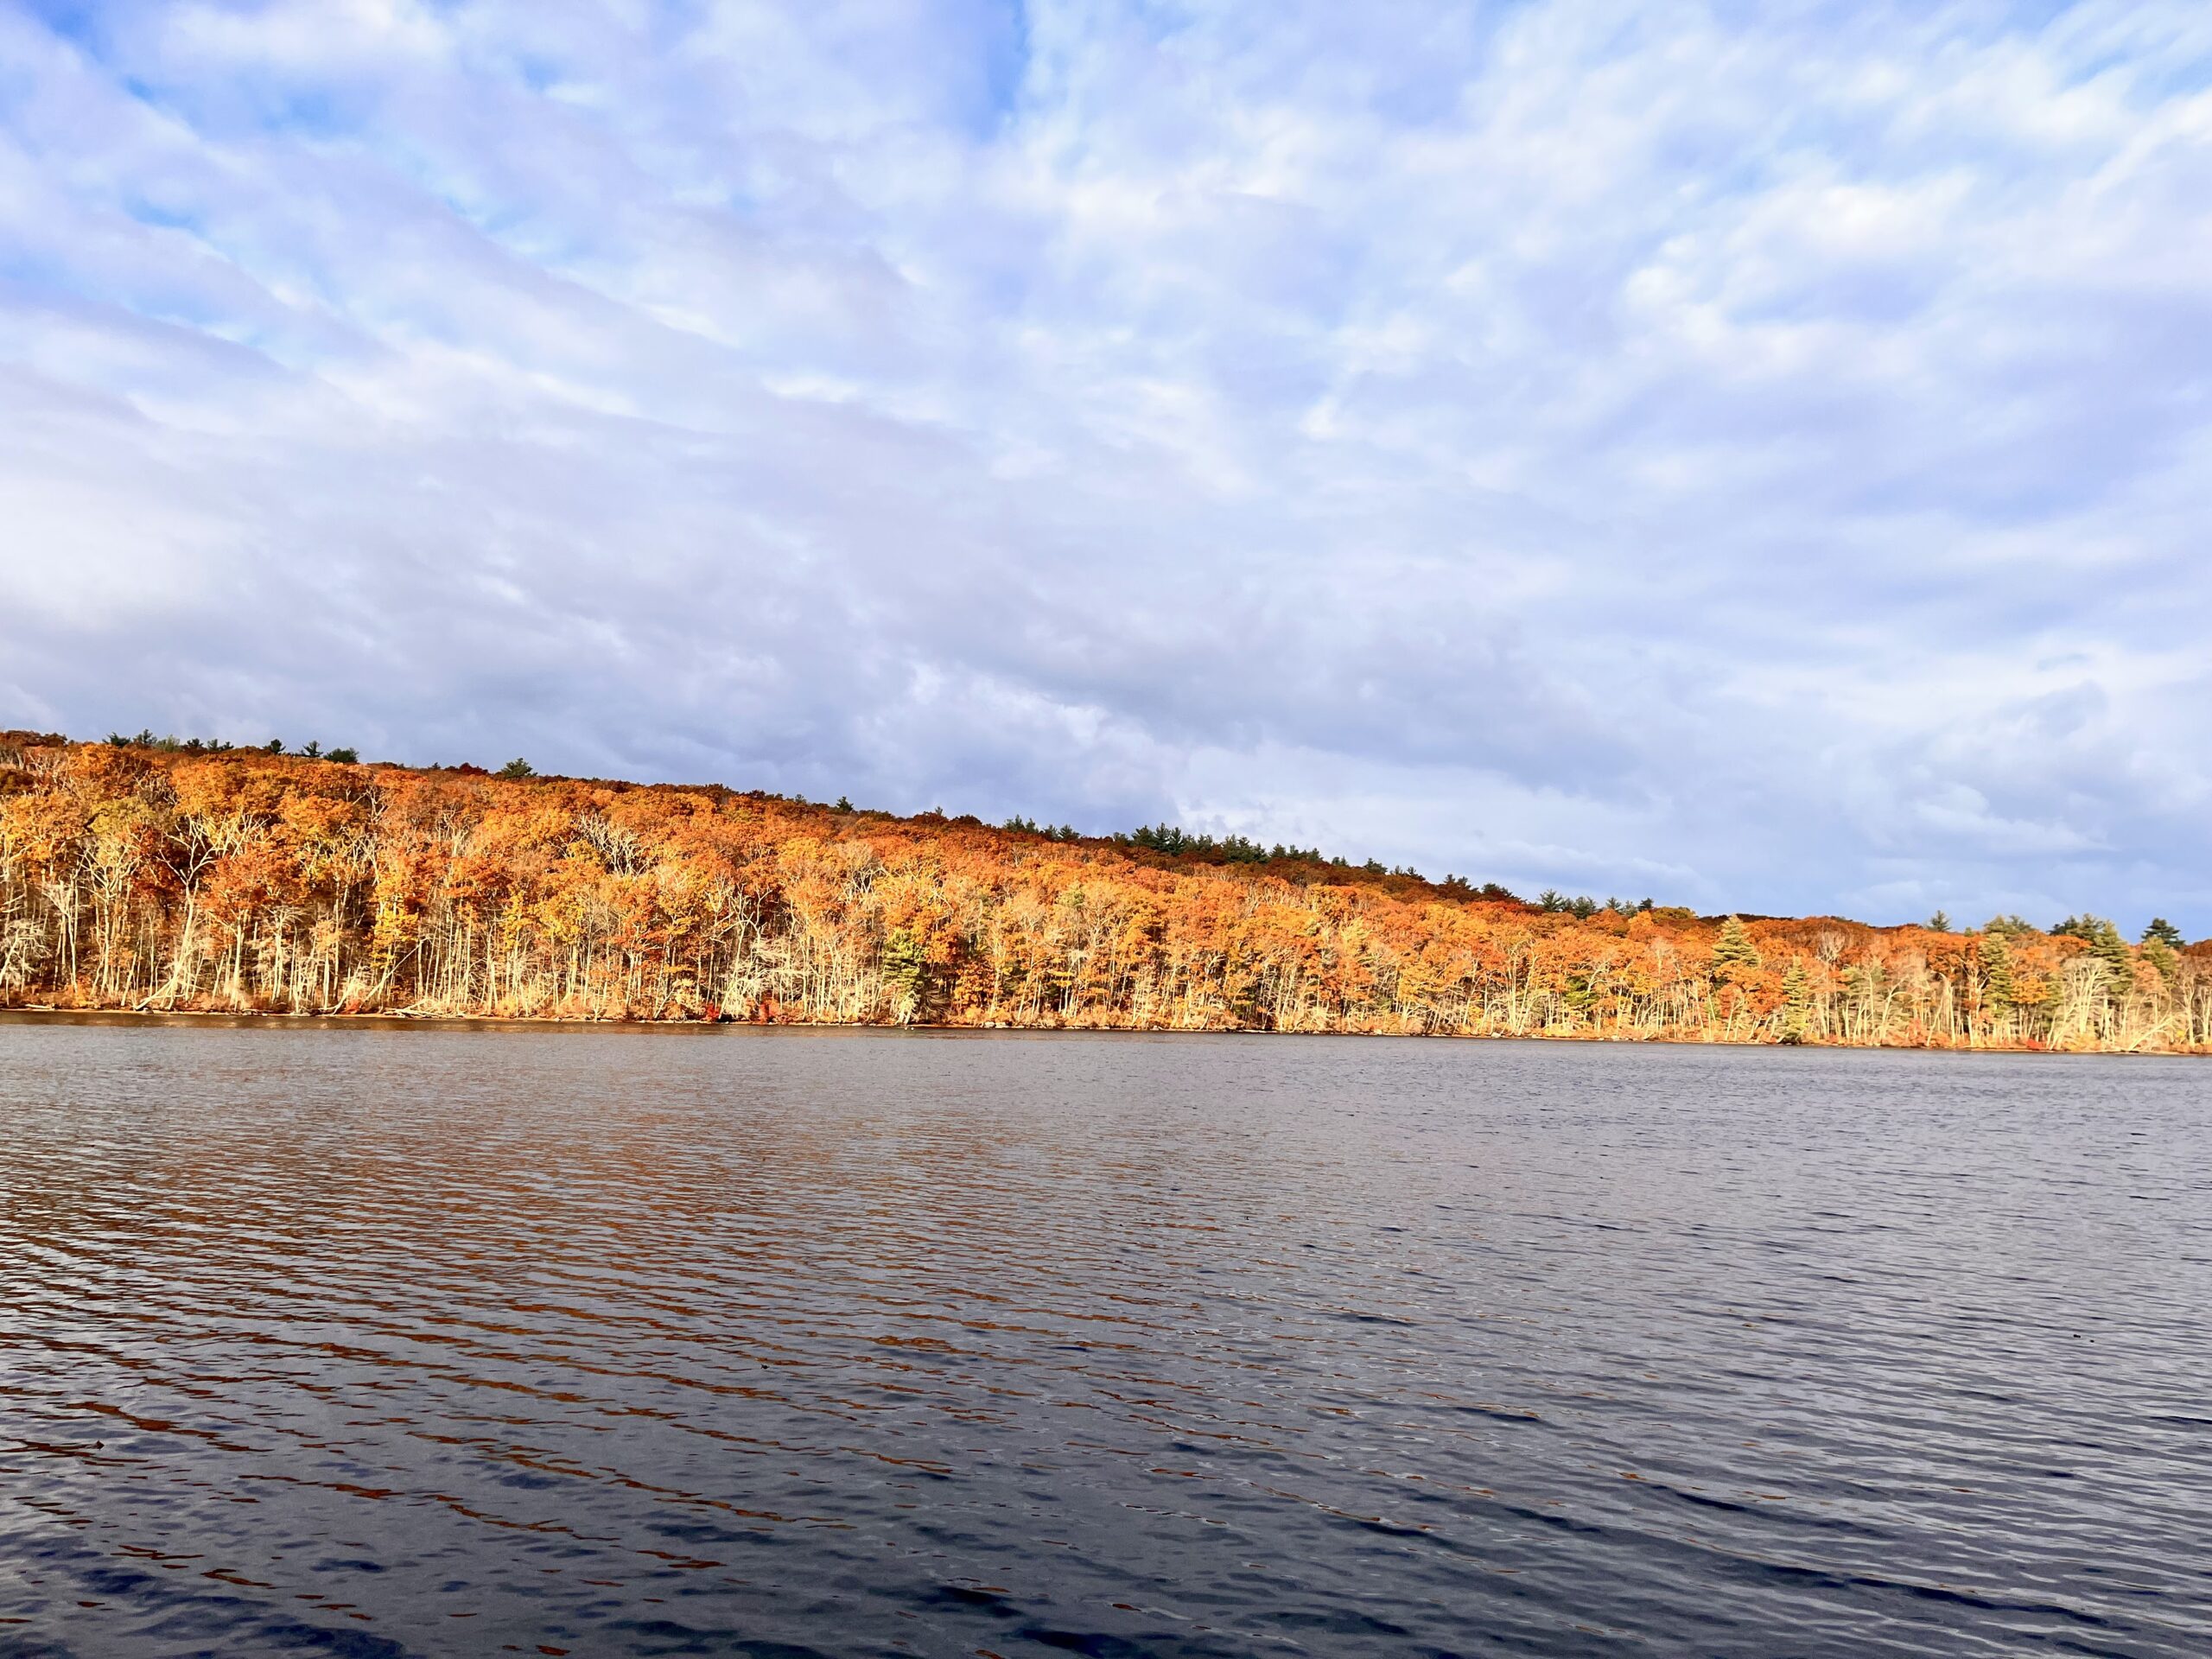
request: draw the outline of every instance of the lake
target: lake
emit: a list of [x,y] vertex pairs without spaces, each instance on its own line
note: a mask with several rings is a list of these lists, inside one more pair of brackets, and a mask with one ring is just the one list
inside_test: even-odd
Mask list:
[[1370,1039],[748,1031],[131,1027],[7,1022],[0,1046],[0,1653],[984,1655],[2192,1654],[2212,1649],[2212,1071],[2182,1060]]

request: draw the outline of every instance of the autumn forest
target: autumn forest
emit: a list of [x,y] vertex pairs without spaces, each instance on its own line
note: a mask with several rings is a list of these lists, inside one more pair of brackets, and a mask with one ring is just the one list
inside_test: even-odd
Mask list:
[[359,764],[350,750],[297,753],[125,739],[92,744],[18,732],[0,735],[0,1007],[543,1018],[1484,1035],[2120,1051],[2212,1050],[2212,942],[2188,945],[2161,923],[2134,943],[2100,918],[1878,928],[1841,919],[1706,917],[1656,905],[1522,899],[1502,889],[1160,829],[1096,838],[1016,820],[1001,828],[934,813],[908,818],[728,790],[537,778],[518,761],[505,772]]

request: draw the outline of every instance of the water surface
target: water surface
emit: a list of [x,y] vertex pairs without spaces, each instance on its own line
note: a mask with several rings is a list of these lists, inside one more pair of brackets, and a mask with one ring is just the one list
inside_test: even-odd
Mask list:
[[911,1036],[891,1033],[158,1028],[5,1024],[0,1051],[0,1654],[91,1656],[258,1652],[849,1655],[2190,1654],[2212,1648],[2212,1070],[2188,1061],[1342,1039]]

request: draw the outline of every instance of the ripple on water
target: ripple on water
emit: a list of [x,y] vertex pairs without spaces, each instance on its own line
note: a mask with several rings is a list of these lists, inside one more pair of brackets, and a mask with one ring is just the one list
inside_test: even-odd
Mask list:
[[0,1024],[0,1654],[325,1653],[1398,1655],[1446,1653],[2199,1654],[2212,1650],[2212,1461],[2199,1324],[2212,1299],[2212,1094],[2191,1062],[1310,1039],[227,1029]]

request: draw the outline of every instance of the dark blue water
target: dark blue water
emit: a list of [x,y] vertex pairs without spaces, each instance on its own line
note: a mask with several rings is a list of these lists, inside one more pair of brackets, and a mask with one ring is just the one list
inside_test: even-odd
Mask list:
[[1164,1655],[2212,1653],[2212,1066],[2175,1061],[1322,1039],[131,1028],[5,1024],[0,1041],[0,1654]]

